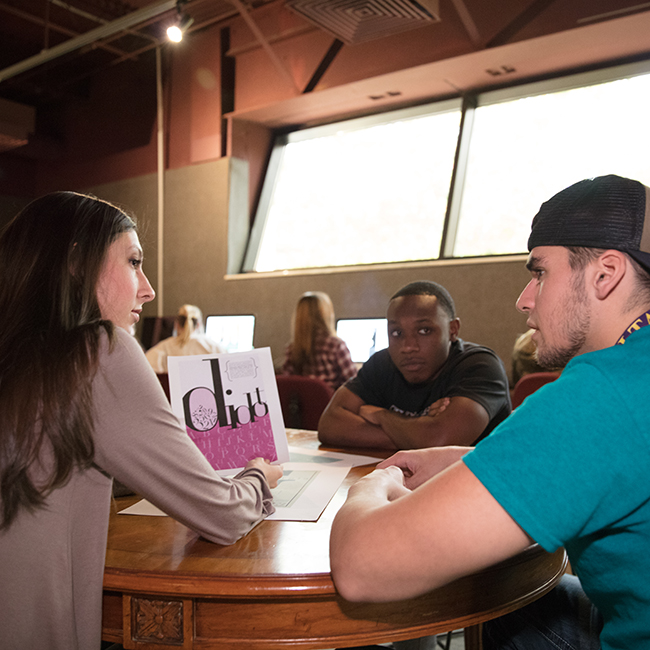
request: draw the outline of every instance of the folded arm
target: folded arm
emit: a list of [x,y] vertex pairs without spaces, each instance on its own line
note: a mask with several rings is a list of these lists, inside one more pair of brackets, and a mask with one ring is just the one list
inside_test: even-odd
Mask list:
[[370,447],[388,449],[396,449],[395,445],[390,438],[379,425],[370,422],[360,415],[361,408],[365,406],[365,402],[353,392],[344,387],[340,387],[335,393],[320,419],[318,427],[318,438],[324,444],[335,446]]
[[340,388],[322,415],[319,425],[319,439],[325,444],[346,446],[377,447],[388,449],[412,449],[452,445],[472,445],[489,424],[489,416],[484,407],[470,398],[459,396],[439,400],[431,406],[428,416],[408,417],[386,409],[365,404],[361,398],[346,388]]
[[489,416],[484,407],[470,398],[459,396],[449,398],[446,407],[430,414],[418,417],[408,417],[386,409],[375,409],[371,420],[380,426],[382,430],[391,440],[397,449],[415,449],[436,446],[459,445],[470,445],[478,438],[489,423]]

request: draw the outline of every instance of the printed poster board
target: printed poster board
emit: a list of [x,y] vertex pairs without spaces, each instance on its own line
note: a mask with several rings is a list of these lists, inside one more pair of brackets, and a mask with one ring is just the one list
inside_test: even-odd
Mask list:
[[223,475],[233,475],[242,469],[250,459],[258,457],[281,463],[289,460],[288,446],[270,349],[266,347],[244,352],[174,357],[168,357],[168,369],[172,409],[191,438],[218,472]]

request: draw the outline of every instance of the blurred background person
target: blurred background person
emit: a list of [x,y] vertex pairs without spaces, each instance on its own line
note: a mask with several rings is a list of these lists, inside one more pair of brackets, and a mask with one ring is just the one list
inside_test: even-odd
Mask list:
[[156,373],[168,373],[167,357],[172,356],[182,356],[220,353],[226,351],[218,343],[207,336],[204,332],[203,316],[201,310],[195,305],[185,304],[179,310],[175,321],[173,335],[161,341],[146,351],[146,357]]
[[292,326],[292,339],[285,349],[285,358],[280,374],[309,376],[319,378],[334,390],[357,375],[357,368],[352,360],[348,347],[342,339],[336,336],[334,308],[330,298],[325,292],[306,292],[300,298],[294,311]]
[[518,381],[525,375],[542,372],[555,372],[560,373],[564,367],[543,367],[538,363],[537,347],[531,337],[535,330],[530,329],[517,338],[513,347],[512,358],[512,378],[511,389],[514,389]]
[[542,372],[546,370],[539,365],[537,358],[537,347],[531,337],[535,330],[529,329],[518,337],[515,342],[512,353],[511,390],[515,386],[521,377],[528,374]]

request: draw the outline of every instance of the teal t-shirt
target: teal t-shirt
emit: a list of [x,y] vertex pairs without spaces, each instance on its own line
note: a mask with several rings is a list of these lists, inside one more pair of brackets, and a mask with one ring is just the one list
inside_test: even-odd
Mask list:
[[548,552],[564,546],[587,594],[603,615],[605,623],[601,636],[602,650],[650,648],[650,326],[631,334],[625,344],[578,356],[569,363],[558,380],[546,385],[533,394],[463,460],[467,466],[520,526]]

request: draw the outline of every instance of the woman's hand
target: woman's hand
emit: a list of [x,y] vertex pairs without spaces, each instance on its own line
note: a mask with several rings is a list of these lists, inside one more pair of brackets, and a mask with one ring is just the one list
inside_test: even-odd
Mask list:
[[281,465],[273,465],[267,460],[259,457],[251,460],[246,464],[246,469],[251,468],[255,468],[262,471],[270,488],[275,488],[283,474],[283,469]]

